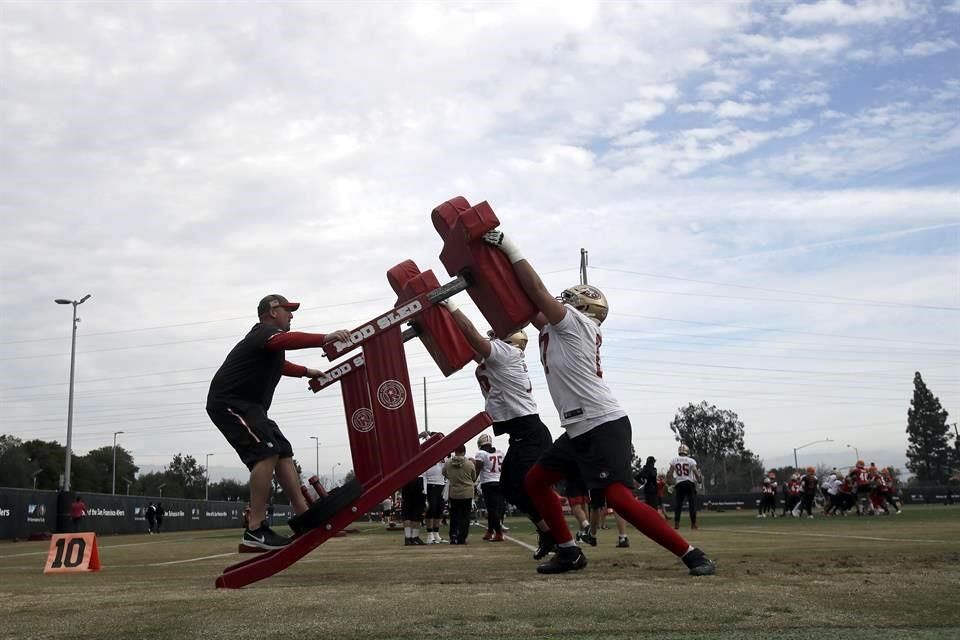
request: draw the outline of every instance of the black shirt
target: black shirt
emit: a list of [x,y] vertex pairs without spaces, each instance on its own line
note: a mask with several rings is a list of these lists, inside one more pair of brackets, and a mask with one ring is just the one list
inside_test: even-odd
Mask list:
[[642,485],[645,495],[652,496],[657,495],[657,471],[655,467],[646,465],[641,468],[640,473],[635,478],[638,483]]
[[270,337],[281,332],[279,328],[257,322],[250,331],[230,352],[212,379],[208,393],[207,406],[224,404],[243,409],[259,405],[266,412],[271,405],[275,389],[280,379],[285,357],[284,350],[271,351],[266,348],[266,344]]

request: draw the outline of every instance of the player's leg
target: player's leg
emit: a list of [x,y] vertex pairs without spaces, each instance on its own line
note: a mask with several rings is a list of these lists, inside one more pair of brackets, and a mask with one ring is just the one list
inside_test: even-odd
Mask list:
[[295,466],[291,457],[281,457],[278,461],[275,471],[277,479],[283,490],[288,497],[295,514],[300,514],[307,510],[308,506],[304,497],[300,489],[300,479]]
[[575,542],[563,514],[559,498],[552,486],[566,477],[576,476],[576,453],[568,437],[565,433],[545,452],[527,474],[525,480],[525,489],[546,523],[558,546],[556,554],[550,561],[537,567],[538,573],[551,574],[581,569],[587,565],[586,558]]
[[691,521],[691,529],[698,529],[697,518],[696,495],[696,486],[691,481],[688,488],[689,513]]

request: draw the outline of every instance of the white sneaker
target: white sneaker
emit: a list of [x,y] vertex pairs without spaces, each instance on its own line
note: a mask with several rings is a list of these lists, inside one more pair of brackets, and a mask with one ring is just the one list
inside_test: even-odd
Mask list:
[[808,515],[808,519],[814,519],[814,516],[812,515]]

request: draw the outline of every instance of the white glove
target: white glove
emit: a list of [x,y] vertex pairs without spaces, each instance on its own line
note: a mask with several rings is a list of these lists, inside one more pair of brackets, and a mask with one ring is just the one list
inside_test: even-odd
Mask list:
[[459,308],[458,304],[452,297],[444,300],[438,303],[443,306],[451,313],[456,312]]
[[494,229],[485,233],[483,237],[484,241],[493,246],[501,250],[512,264],[524,259],[517,246],[513,241],[506,237],[503,232]]

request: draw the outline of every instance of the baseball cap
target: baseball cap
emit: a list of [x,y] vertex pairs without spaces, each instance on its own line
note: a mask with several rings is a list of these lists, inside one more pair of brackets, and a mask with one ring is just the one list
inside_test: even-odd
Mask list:
[[299,307],[301,303],[289,302],[284,296],[277,294],[272,294],[265,297],[259,302],[257,310],[258,314],[258,317],[262,316],[271,309],[280,306],[285,308],[290,311],[296,311]]

